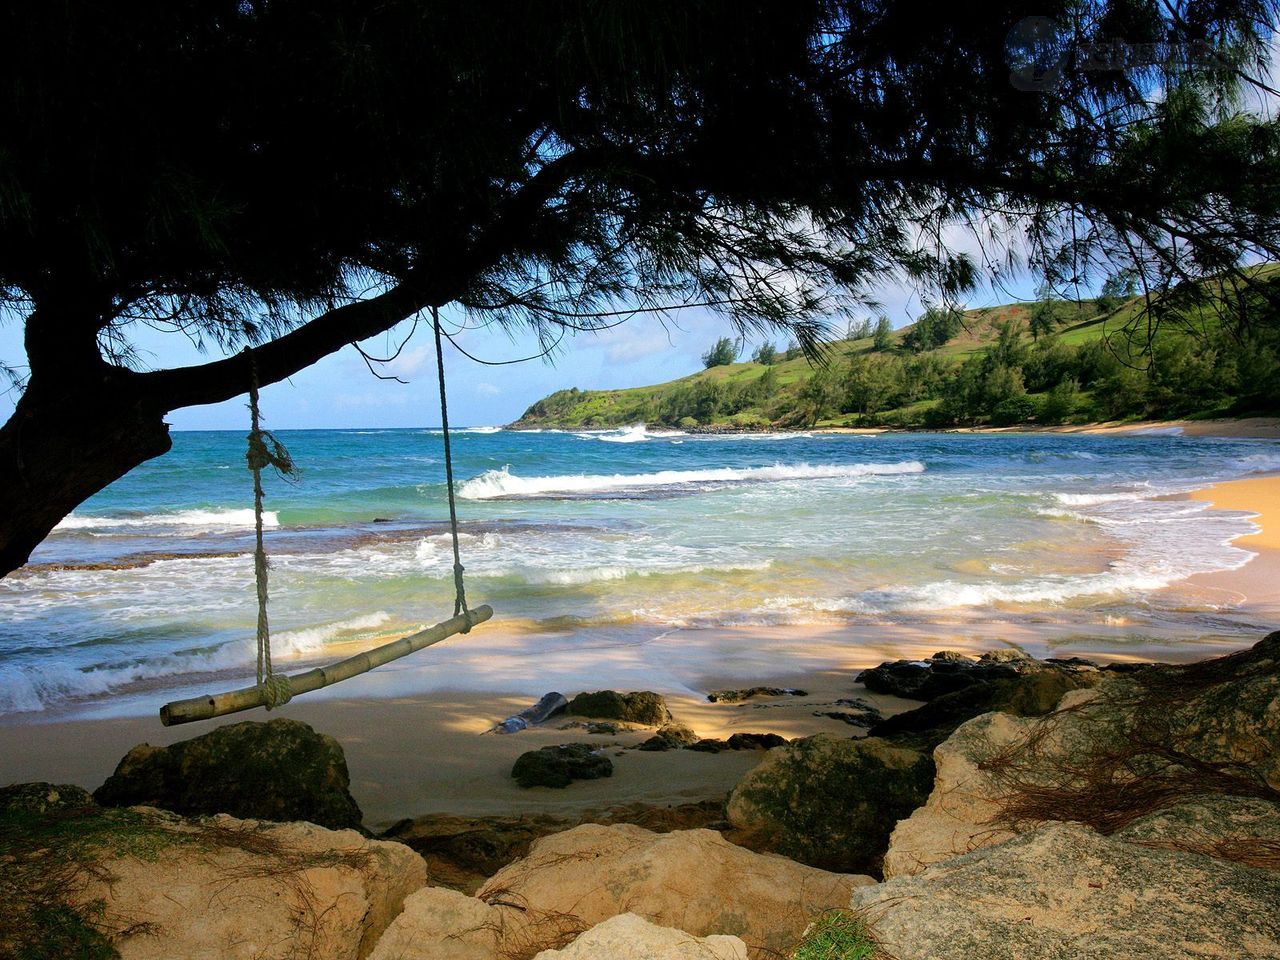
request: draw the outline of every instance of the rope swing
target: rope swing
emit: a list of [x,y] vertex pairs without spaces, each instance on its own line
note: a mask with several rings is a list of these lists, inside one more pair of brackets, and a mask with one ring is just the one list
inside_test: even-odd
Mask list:
[[471,610],[467,603],[461,558],[454,486],[441,332],[438,307],[431,308],[436,348],[447,491],[452,542],[455,597],[453,617],[431,627],[330,665],[290,676],[273,672],[268,614],[268,558],[264,547],[262,470],[273,468],[282,478],[295,479],[298,472],[287,450],[273,434],[261,428],[258,373],[253,353],[247,346],[244,352],[249,368],[249,408],[252,421],[245,458],[253,478],[255,534],[254,566],[257,601],[256,652],[256,684],[252,687],[171,702],[160,708],[160,719],[167,726],[202,720],[263,706],[270,710],[288,703],[293,697],[350,678],[458,634],[468,634],[473,626],[492,618],[492,608],[486,604]]

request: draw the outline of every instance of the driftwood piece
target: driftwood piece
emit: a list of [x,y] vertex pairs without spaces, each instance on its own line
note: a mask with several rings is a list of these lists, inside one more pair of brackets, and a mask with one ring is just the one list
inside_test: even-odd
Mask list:
[[[493,614],[491,606],[481,605],[462,615],[453,617],[426,629],[332,664],[288,677],[291,693],[294,697],[350,678],[449,638],[491,618]],[[163,724],[168,726],[217,717],[266,705],[266,691],[259,685],[217,694],[211,694],[167,703],[160,709],[160,717]]]

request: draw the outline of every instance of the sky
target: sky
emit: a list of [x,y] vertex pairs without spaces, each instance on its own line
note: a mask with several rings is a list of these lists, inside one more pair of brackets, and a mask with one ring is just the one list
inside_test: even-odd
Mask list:
[[[610,330],[567,338],[550,362],[541,359],[501,366],[483,366],[444,343],[451,426],[501,425],[516,420],[531,403],[562,388],[605,389],[660,383],[701,370],[700,356],[721,336],[735,336],[731,323],[707,309],[695,308],[675,314],[664,324],[652,316],[636,317]],[[407,385],[375,378],[354,348],[347,347],[283,382],[264,387],[260,404],[268,427],[277,429],[356,428],[437,426],[440,421],[434,346],[429,324],[421,324],[396,361],[377,369],[407,381]],[[221,355],[199,352],[179,333],[162,334],[139,326],[132,336],[140,357],[139,368],[156,369],[200,363]],[[495,329],[466,329],[455,338],[466,351],[489,362],[525,357],[539,350],[534,336]],[[248,416],[243,396],[224,403],[175,410],[166,418],[175,430],[246,429]],[[881,288],[874,295],[896,328],[912,322],[923,309],[915,290],[905,286]],[[20,322],[11,318],[0,321],[0,362],[19,367],[25,363]],[[1009,287],[980,289],[967,303],[974,307],[1032,297],[1030,279]],[[409,322],[362,345],[372,355],[390,356],[411,328]],[[0,395],[0,423],[11,414],[17,395],[13,390]],[[756,337],[741,346],[744,360],[767,337]],[[441,317],[447,321],[462,319],[445,308]],[[771,341],[783,348],[787,339],[780,333]],[[847,318],[832,324],[842,332]]]

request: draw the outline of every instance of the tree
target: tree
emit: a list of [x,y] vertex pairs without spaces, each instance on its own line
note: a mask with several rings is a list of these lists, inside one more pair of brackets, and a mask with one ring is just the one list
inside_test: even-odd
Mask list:
[[[9,3],[0,24],[10,43],[0,72],[0,300],[24,328],[25,362],[16,409],[0,436],[0,573],[12,571],[75,505],[170,445],[165,414],[242,395],[253,379],[274,384],[331,353],[447,307],[467,321],[524,328],[548,350],[565,334],[604,327],[629,314],[706,304],[748,334],[781,328],[812,354],[829,318],[862,302],[879,283],[906,275],[942,299],[961,293],[976,280],[973,260],[938,240],[994,214],[1042,265],[1144,256],[1145,288],[1171,291],[1181,280],[1279,254],[1280,193],[1257,186],[1280,182],[1280,125],[1263,117],[1225,114],[1230,91],[1265,69],[1259,58],[1274,13],[1268,0],[1206,4],[1005,0],[976,17],[958,5],[921,18],[910,4],[888,0],[789,4],[554,2],[493,10],[454,0],[254,0],[211,3]],[[1234,70],[1182,69],[1167,76],[1075,71],[1048,97],[1012,85],[1004,37],[1027,14],[1058,16],[1078,42],[1215,40]],[[134,349],[144,327],[190,338],[215,356],[187,368],[148,370]]]
[[729,365],[735,362],[737,358],[737,350],[733,341],[728,337],[719,339],[709,351],[702,355],[702,362],[705,368],[711,368],[717,366]]
[[777,362],[778,356],[778,352],[773,343],[766,343],[759,346],[752,355],[752,360],[762,365],[769,366]]
[[865,317],[856,323],[851,322],[848,327],[846,335],[846,340],[855,341],[870,338],[873,334],[873,324],[871,318]]
[[880,316],[876,322],[873,335],[873,349],[878,352],[886,352],[893,347],[892,327],[888,317]]
[[941,308],[929,307],[904,336],[903,342],[908,348],[917,353],[938,348],[959,334],[963,327],[963,314],[959,309],[952,307]]
[[1138,275],[1133,269],[1127,268],[1111,273],[1105,280],[1101,288],[1097,302],[1100,312],[1111,314],[1125,302],[1138,294]]

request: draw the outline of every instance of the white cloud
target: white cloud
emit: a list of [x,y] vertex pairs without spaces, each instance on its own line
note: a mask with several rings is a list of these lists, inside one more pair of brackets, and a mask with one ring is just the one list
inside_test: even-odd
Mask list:
[[474,385],[475,392],[485,396],[496,396],[501,395],[503,391],[495,385],[487,382],[479,382]]

